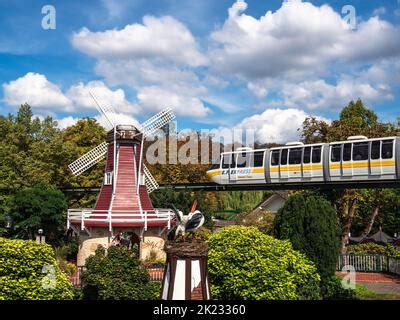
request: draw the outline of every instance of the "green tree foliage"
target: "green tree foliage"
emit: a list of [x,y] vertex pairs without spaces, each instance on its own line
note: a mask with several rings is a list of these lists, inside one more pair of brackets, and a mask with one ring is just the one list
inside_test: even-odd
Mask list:
[[39,244],[30,240],[11,240],[0,237],[0,300],[47,300],[54,299],[61,300],[73,298],[73,293],[72,286],[65,273],[61,271],[56,261],[53,249],[48,244]]
[[347,252],[351,254],[377,254],[384,255],[392,257],[396,257],[400,258],[400,250],[397,249],[393,246],[389,244],[389,245],[385,246],[374,243],[364,243],[366,244],[350,245],[348,246],[348,250]]
[[269,300],[296,299],[319,299],[319,282],[320,278],[314,265],[305,255],[293,249],[289,241],[278,240],[264,234],[255,227],[232,226],[223,228],[208,239],[209,247],[208,263],[212,294],[215,299]]
[[340,228],[337,221],[336,212],[329,202],[321,197],[304,194],[291,195],[285,204],[278,212],[274,221],[274,235],[279,239],[285,239],[290,240],[293,245],[294,249],[302,251],[305,254],[316,264],[319,273],[323,282],[332,277],[335,273],[340,246]]
[[111,247],[106,251],[103,247],[99,246],[95,254],[87,259],[85,264],[86,270],[82,273],[83,291],[84,299],[93,300],[143,300],[159,298],[160,291],[156,297],[154,286],[149,280],[149,275],[146,269],[137,257],[137,248],[132,252],[128,252],[125,248]]
[[63,234],[66,218],[66,212],[67,206],[64,194],[53,187],[43,183],[41,183],[32,187],[28,187],[23,189],[16,194],[13,200],[12,209],[15,226],[15,234],[19,237],[33,239],[38,229],[42,228],[46,235],[47,240],[54,243]]

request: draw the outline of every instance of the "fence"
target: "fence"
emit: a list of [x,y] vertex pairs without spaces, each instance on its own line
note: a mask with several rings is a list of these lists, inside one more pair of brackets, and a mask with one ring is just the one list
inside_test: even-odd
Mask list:
[[[164,273],[164,267],[160,266],[145,266],[149,273],[150,279],[150,281],[162,281]],[[82,266],[77,268],[77,270],[74,274],[69,277],[71,282],[75,288],[81,288],[82,285],[81,280],[82,273],[84,270],[84,266],[83,268]]]
[[344,254],[339,256],[339,259],[337,269],[342,270],[344,266],[349,265],[354,266],[355,271],[364,272],[386,272],[400,275],[400,258],[388,257],[388,256],[373,254]]

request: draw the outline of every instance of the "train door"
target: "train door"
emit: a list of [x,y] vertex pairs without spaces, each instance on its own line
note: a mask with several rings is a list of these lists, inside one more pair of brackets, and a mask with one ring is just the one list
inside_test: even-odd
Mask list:
[[298,179],[302,177],[301,172],[302,149],[303,148],[292,148],[290,149],[289,150],[289,158],[288,173],[288,177],[291,178],[298,178]]
[[283,179],[288,179],[288,149],[283,149],[281,150],[280,167],[279,169],[280,173],[280,178]]
[[331,145],[329,166],[329,173],[331,177],[340,177],[341,175],[341,167],[342,151],[343,145],[341,144],[337,144],[335,145]]
[[313,146],[312,149],[312,158],[311,156],[312,164],[312,177],[323,177],[323,173],[322,156],[322,146]]
[[237,172],[236,163],[237,155],[236,153],[232,153],[230,166],[229,175],[229,181],[232,182],[236,182],[237,180]]
[[304,148],[303,154],[302,169],[302,173],[304,178],[308,178],[312,176],[311,159],[311,146],[309,146]]
[[270,152],[270,160],[269,162],[270,168],[269,168],[271,180],[272,181],[279,179],[279,168],[280,154],[280,150],[272,150],[272,152]]
[[363,142],[354,142],[353,145],[353,153],[352,151],[353,159],[353,175],[356,176],[368,176],[369,174],[369,167],[368,163],[369,155],[368,148],[369,150],[369,143],[370,142],[367,141]]
[[392,139],[390,140],[382,140],[381,150],[382,164],[382,174],[395,174],[396,172],[395,156],[394,147],[394,140]]
[[379,175],[378,176],[382,175],[382,164],[380,150],[381,152],[381,141],[379,140],[374,140],[376,141],[371,141],[370,160],[370,174],[373,176]]
[[229,174],[232,154],[224,154],[222,155],[221,168],[221,184],[225,184],[229,183],[230,179],[229,180],[230,172]]
[[341,175],[345,177],[347,176],[351,176],[350,177],[353,175],[353,171],[351,158],[352,152],[352,143],[346,143],[343,145],[342,164],[342,170]]

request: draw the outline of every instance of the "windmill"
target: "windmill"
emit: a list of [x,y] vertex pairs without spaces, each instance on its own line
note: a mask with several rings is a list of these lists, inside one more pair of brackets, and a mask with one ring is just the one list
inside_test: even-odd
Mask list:
[[176,117],[170,108],[166,108],[143,123],[137,126],[117,124],[114,116],[115,112],[112,106],[102,106],[91,92],[90,93],[99,112],[104,118],[109,129],[106,140],[70,164],[69,168],[76,177],[106,158],[106,163],[103,182],[94,209],[70,209],[68,213],[68,227],[73,225],[80,224],[82,230],[91,227],[108,227],[111,232],[113,227],[143,227],[146,231],[148,226],[170,227],[171,215],[173,216],[172,210],[154,209],[148,194],[158,189],[158,184],[143,162],[143,149],[144,139],[171,122]]

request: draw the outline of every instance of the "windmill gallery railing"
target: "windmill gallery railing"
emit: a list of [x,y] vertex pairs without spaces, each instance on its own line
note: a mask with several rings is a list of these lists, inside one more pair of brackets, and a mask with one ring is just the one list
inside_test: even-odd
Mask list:
[[382,272],[396,274],[400,275],[400,258],[391,257],[383,255],[375,254],[344,254],[339,256],[337,270],[341,271],[348,266],[351,266],[355,271],[362,272]]
[[68,209],[67,229],[72,224],[80,224],[82,230],[85,230],[85,221],[107,223],[111,228],[113,224],[122,223],[142,223],[146,231],[148,223],[161,222],[167,222],[168,230],[171,226],[171,222],[175,215],[173,211],[169,209],[154,209],[154,212],[127,210],[113,210],[112,212],[108,210],[80,209]]

